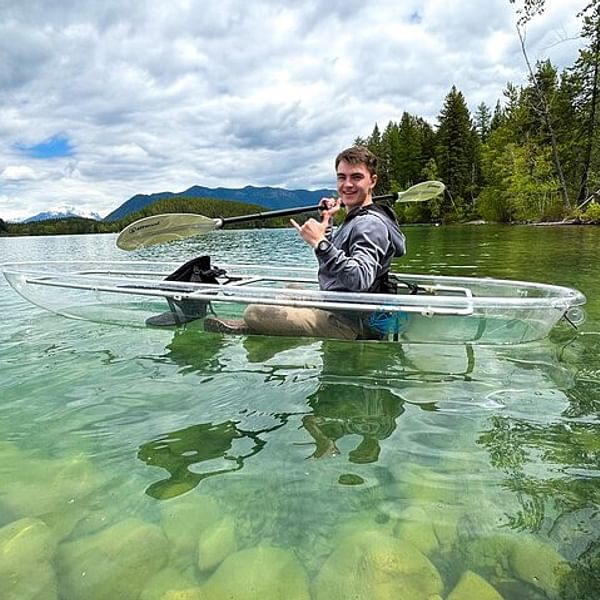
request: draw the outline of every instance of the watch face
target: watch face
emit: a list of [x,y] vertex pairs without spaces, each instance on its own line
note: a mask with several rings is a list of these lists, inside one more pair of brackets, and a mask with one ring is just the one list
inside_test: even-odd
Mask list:
[[329,246],[329,242],[326,240],[322,240],[318,243],[317,248],[318,250],[322,252],[327,250]]

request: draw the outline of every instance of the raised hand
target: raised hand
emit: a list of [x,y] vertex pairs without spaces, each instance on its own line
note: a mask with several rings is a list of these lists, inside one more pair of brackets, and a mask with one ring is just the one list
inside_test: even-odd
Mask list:
[[303,225],[299,225],[294,219],[290,219],[290,222],[300,235],[311,247],[315,248],[321,240],[325,239],[332,215],[339,210],[339,203],[330,209],[323,210],[321,222],[313,218],[309,218]]

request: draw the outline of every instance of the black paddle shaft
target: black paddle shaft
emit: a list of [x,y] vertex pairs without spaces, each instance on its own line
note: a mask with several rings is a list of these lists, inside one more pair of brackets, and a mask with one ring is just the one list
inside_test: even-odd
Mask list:
[[[263,219],[289,216],[299,214],[306,212],[311,212],[321,209],[320,205],[315,206],[295,207],[286,209],[276,210],[256,213],[252,214],[236,216],[224,218],[220,218],[221,223],[221,227],[227,224],[245,222]],[[392,193],[390,194],[377,196],[372,199],[375,201],[396,200],[400,197],[398,193]]]

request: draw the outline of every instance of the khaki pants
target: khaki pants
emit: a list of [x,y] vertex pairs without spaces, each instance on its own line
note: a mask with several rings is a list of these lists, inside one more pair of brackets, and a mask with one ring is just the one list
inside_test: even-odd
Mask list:
[[244,312],[244,321],[253,332],[266,335],[296,336],[352,340],[357,339],[360,332],[347,323],[338,318],[334,313],[320,309],[257,305],[249,305]]

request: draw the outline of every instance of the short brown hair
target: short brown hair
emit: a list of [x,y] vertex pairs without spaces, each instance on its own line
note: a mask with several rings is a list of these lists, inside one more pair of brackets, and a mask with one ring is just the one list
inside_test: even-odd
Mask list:
[[366,146],[358,146],[353,146],[344,150],[338,154],[335,160],[335,165],[336,171],[340,162],[343,160],[351,164],[364,164],[372,176],[377,174],[378,157],[370,151]]

